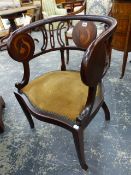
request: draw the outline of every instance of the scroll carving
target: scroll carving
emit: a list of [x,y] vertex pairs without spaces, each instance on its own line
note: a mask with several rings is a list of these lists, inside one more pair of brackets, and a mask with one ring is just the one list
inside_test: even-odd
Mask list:
[[60,46],[63,47],[65,46],[65,44],[62,39],[62,30],[65,26],[65,22],[60,22],[57,29],[57,39]]

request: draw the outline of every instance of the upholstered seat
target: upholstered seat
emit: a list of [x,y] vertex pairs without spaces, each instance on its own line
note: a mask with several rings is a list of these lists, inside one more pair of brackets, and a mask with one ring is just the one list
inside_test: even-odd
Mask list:
[[[61,116],[69,120],[75,121],[76,119],[84,109],[86,103],[88,92],[88,86],[84,85],[82,81],[81,80],[79,72],[75,71],[54,71],[56,72],[51,72],[47,73],[40,77],[32,81],[26,86],[21,90],[28,98],[32,105],[48,114],[50,113],[57,114],[55,115],[59,117]],[[47,99],[44,102],[43,99]]]

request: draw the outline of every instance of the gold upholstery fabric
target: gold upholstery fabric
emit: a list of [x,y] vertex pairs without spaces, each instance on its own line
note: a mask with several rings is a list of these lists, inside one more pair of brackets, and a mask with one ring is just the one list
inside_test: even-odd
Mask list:
[[70,120],[74,121],[79,114],[80,114],[84,107],[87,99],[88,91],[88,87],[82,83],[80,76],[80,73],[75,71],[53,71],[55,72],[50,72],[43,75],[32,81],[26,86],[22,89],[22,91],[28,98],[32,104],[34,106],[43,111],[46,111],[50,113],[53,113],[59,116],[63,116]]

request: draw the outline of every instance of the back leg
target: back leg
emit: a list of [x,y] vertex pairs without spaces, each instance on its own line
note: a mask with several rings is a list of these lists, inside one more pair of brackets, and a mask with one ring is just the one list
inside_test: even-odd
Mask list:
[[88,168],[88,167],[85,160],[84,149],[84,142],[83,135],[83,131],[79,130],[78,131],[74,131],[73,134],[74,142],[75,144],[76,150],[80,164],[82,168],[82,169],[87,170]]
[[110,112],[107,105],[106,106],[105,100],[102,105],[102,107],[104,111],[105,115],[105,119],[108,120],[110,120]]
[[23,99],[18,95],[20,94],[14,93],[16,97],[16,98],[18,101],[23,111],[26,116],[31,128],[34,128],[34,123],[30,113],[25,104],[23,101]]
[[[66,64],[69,64],[69,50],[66,50]],[[65,38],[66,46],[69,46],[69,42],[67,37],[65,33]]]

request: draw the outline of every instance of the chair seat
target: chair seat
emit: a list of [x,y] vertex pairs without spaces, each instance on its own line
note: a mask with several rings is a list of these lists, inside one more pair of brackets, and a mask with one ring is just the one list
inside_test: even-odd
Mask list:
[[49,114],[54,114],[59,117],[63,117],[74,122],[76,119],[82,111],[86,103],[87,98],[88,94],[88,86],[84,85],[80,78],[80,73],[76,71],[56,71],[54,72],[47,73],[32,81],[26,86],[22,89],[22,92],[26,95],[28,99],[34,107],[45,112]]

